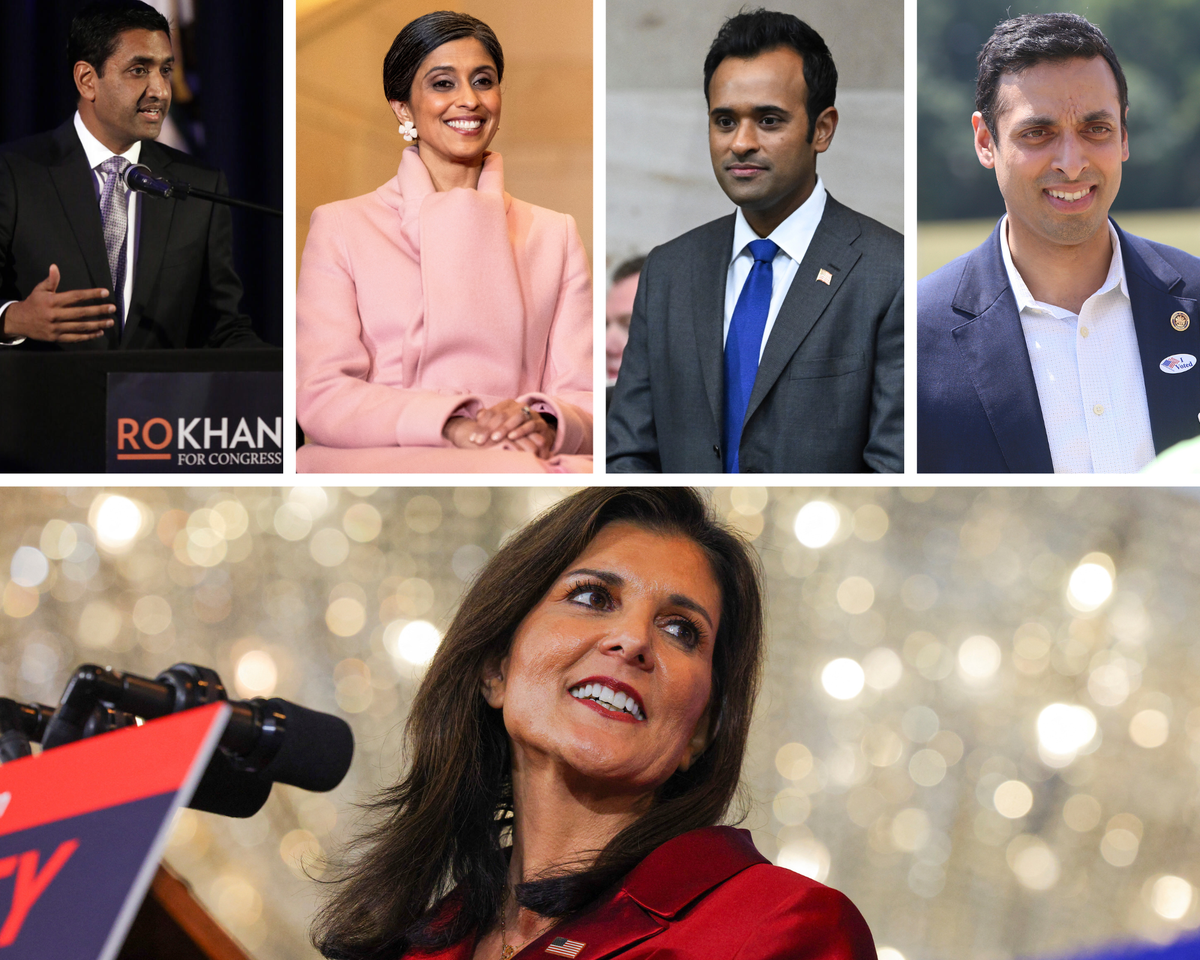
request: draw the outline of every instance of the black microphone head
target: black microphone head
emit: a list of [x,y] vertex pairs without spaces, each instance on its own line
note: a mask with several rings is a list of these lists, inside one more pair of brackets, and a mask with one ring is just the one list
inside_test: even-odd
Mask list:
[[153,177],[152,172],[148,166],[139,162],[138,164],[131,164],[125,168],[122,178],[127,186],[131,189],[136,189],[141,177]]
[[281,699],[275,698],[264,702],[265,707],[284,716],[284,735],[279,750],[261,772],[263,778],[296,786],[306,790],[321,792],[331,790],[341,782],[349,768],[354,750],[353,735],[348,724],[339,717],[305,708]]
[[127,167],[123,175],[124,182],[130,189],[160,197],[172,197],[174,193],[174,186],[171,182],[155,176],[148,166],[142,164],[134,164]]
[[258,812],[268,800],[272,784],[258,775],[237,770],[227,756],[219,748],[212,756],[191,800],[187,805],[191,808],[230,817],[247,818]]

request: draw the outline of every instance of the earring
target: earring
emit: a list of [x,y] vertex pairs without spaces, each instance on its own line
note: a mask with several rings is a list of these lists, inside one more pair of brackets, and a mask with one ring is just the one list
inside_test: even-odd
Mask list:
[[399,127],[399,132],[405,141],[410,143],[418,138],[418,134],[414,124],[410,121],[403,121]]

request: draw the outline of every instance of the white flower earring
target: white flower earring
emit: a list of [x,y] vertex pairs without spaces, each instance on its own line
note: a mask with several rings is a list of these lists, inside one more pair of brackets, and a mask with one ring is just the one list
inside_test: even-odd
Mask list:
[[418,134],[415,125],[410,121],[403,121],[399,127],[399,132],[405,141],[410,143],[418,139]]

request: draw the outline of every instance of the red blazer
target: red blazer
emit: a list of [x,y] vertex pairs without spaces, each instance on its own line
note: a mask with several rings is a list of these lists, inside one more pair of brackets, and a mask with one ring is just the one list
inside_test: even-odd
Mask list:
[[[754,847],[748,831],[725,827],[712,827],[688,832],[662,845],[631,871],[616,894],[581,916],[558,925],[524,947],[516,956],[530,960],[569,956],[575,945],[584,944],[574,958],[584,960],[619,957],[623,960],[735,960],[876,960],[877,954],[869,928],[856,907],[843,894],[789,870],[771,865]],[[469,960],[475,944],[468,941],[432,954],[411,954],[432,960]],[[546,950],[559,938],[573,942],[550,953]]]

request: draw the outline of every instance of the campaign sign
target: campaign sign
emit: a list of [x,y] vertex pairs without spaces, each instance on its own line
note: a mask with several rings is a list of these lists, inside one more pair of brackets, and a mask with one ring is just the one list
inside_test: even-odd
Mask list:
[[0,766],[0,956],[7,960],[108,960],[115,957],[151,882],[169,835],[172,813],[191,797],[231,713],[228,704],[218,703],[93,737]]
[[106,472],[253,473],[282,473],[283,411],[282,406],[282,372],[243,371],[174,373],[114,372],[107,373],[106,448]]

